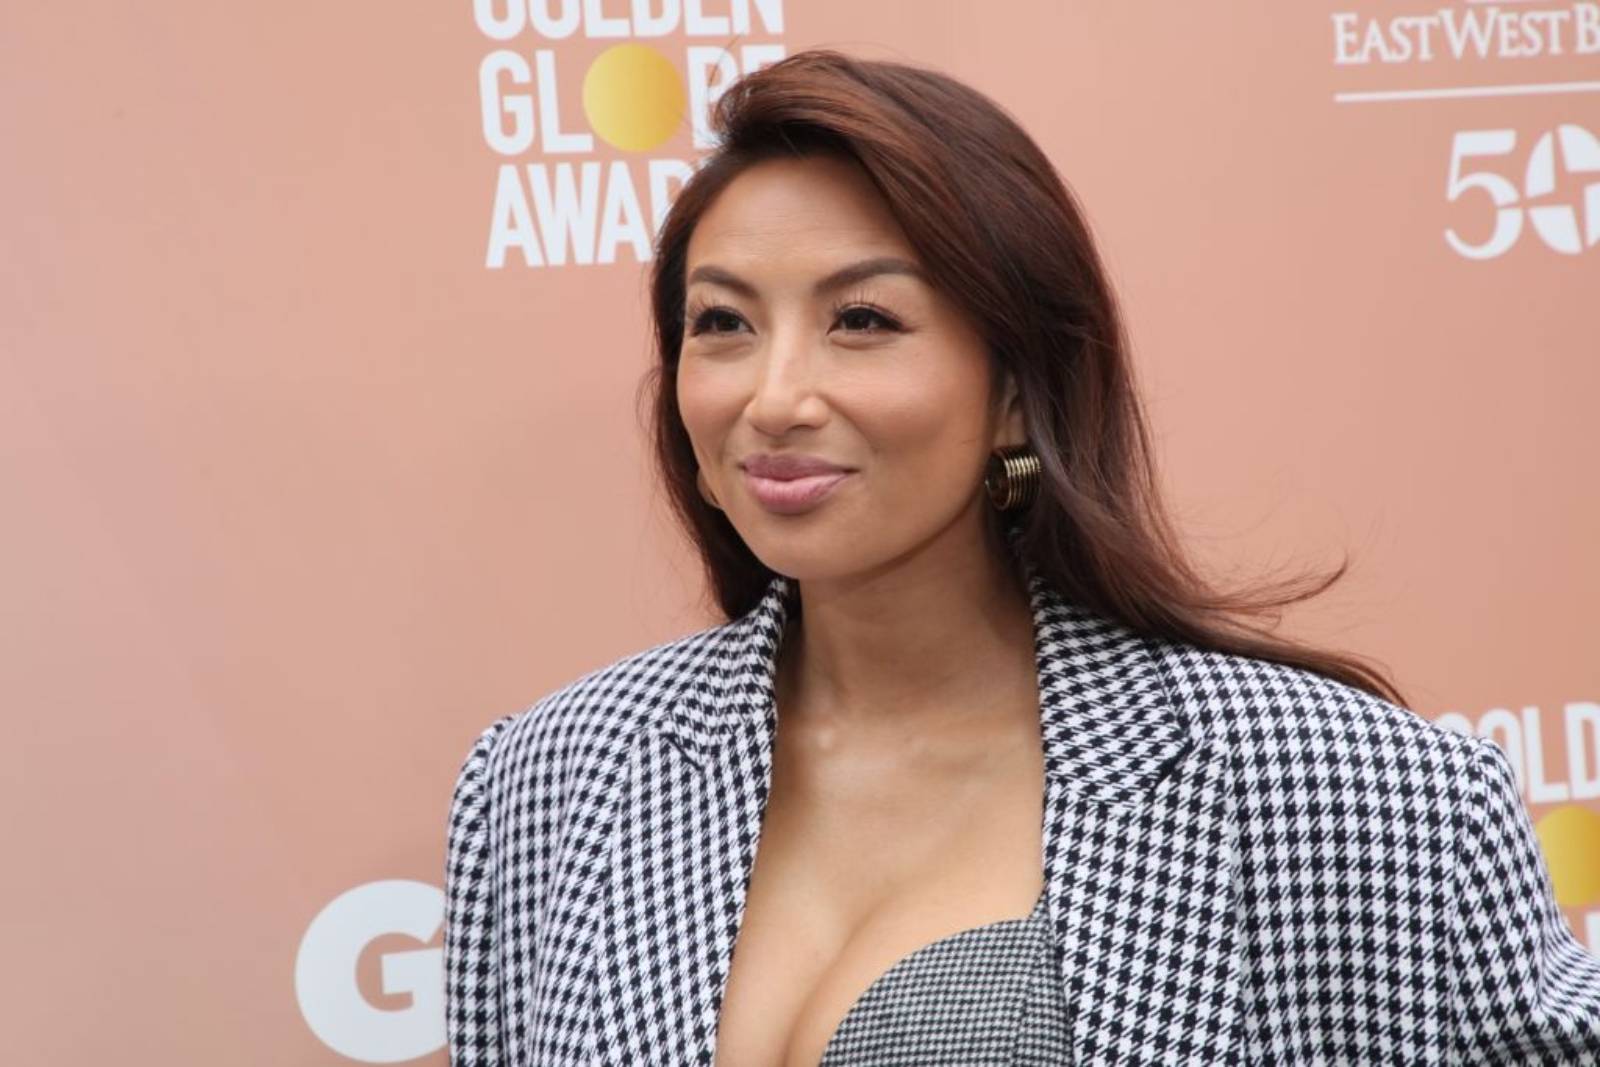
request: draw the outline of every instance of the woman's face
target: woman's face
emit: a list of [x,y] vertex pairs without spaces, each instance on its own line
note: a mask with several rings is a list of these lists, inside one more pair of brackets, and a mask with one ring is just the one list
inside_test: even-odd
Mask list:
[[[755,555],[775,571],[801,579],[848,576],[896,560],[943,537],[982,542],[984,465],[992,448],[1026,440],[1008,375],[1003,398],[991,395],[991,364],[983,341],[953,303],[921,277],[919,260],[860,164],[834,156],[766,160],[740,173],[715,199],[694,229],[687,250],[687,314],[677,382],[678,402],[706,487]],[[848,472],[790,481],[754,479],[743,467],[752,456],[810,456]],[[830,276],[863,263],[868,266],[841,283]],[[804,489],[832,484],[820,499],[805,499]]]

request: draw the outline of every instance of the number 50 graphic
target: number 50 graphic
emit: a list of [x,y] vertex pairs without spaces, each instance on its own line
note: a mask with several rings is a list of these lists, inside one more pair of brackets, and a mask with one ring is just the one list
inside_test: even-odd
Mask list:
[[[1525,214],[1544,243],[1557,252],[1576,255],[1600,241],[1600,141],[1584,127],[1562,123],[1556,130],[1543,133],[1527,157],[1521,192],[1506,176],[1485,170],[1463,172],[1462,163],[1472,157],[1508,155],[1515,147],[1517,131],[1510,129],[1459,131],[1454,135],[1446,197],[1452,202],[1471,189],[1483,189],[1495,205],[1494,229],[1487,240],[1477,245],[1463,241],[1452,228],[1445,231],[1445,239],[1458,254],[1471,259],[1490,259],[1505,253],[1520,237]],[[1556,147],[1560,146],[1560,168],[1570,175],[1593,174],[1597,177],[1582,188],[1582,240],[1577,208],[1569,203],[1519,204],[1519,199],[1533,200],[1553,193],[1557,179]]]

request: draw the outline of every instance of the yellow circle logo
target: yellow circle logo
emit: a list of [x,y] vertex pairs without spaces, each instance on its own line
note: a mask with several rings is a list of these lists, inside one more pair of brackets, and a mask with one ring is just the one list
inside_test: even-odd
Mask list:
[[1564,908],[1581,908],[1600,903],[1600,814],[1584,806],[1572,804],[1558,807],[1538,821],[1536,831],[1549,868],[1557,903]]
[[684,85],[670,61],[654,48],[638,43],[622,43],[607,50],[595,59],[585,75],[582,91],[583,106],[592,132],[616,148],[633,151],[645,151],[666,142],[677,130],[687,112]]

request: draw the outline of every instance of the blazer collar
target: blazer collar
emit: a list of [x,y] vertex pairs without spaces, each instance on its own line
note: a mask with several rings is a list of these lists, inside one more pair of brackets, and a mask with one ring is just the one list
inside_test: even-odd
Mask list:
[[[1190,735],[1188,721],[1166,696],[1158,660],[1167,647],[1075,605],[1028,568],[1045,769],[1043,835],[1047,914],[1068,1009],[1072,1063],[1155,1067],[1175,1062],[1235,1062],[1241,1045],[1242,940],[1238,935],[1239,830],[1234,766],[1224,747]],[[590,994],[559,999],[580,1005],[595,1063],[655,1062],[665,1049],[684,1050],[682,1062],[711,1062],[719,1009],[742,919],[771,780],[776,717],[774,686],[780,641],[798,589],[788,577],[774,576],[759,603],[748,613],[675,650],[660,696],[662,712],[606,776],[603,806],[581,821],[587,835],[573,853],[574,895],[596,903]]]
[[[1083,798],[1114,805],[1132,803],[1148,792],[1195,741],[1188,724],[1168,696],[1152,641],[1115,622],[1068,601],[1042,573],[1020,555],[1031,603],[1036,673],[1046,774]],[[665,712],[657,721],[658,728],[699,767],[711,762],[740,720],[760,721],[774,704],[776,671],[785,628],[799,594],[796,580],[775,574],[756,606],[744,615],[712,630],[670,684]]]

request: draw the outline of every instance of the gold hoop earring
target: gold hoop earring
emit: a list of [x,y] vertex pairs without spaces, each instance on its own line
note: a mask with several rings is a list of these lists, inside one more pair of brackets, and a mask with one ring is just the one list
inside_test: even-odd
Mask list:
[[985,475],[985,488],[994,507],[1001,512],[1022,509],[1037,499],[1043,465],[1029,444],[999,447],[991,453]]
[[703,478],[703,470],[697,470],[696,480],[698,489],[702,497],[708,505],[720,511],[721,509],[720,505],[715,498],[710,492]]

